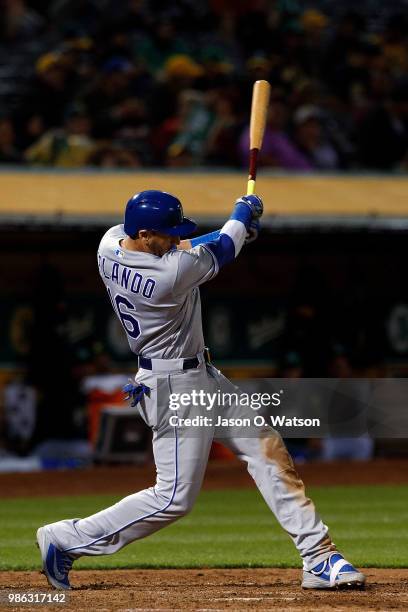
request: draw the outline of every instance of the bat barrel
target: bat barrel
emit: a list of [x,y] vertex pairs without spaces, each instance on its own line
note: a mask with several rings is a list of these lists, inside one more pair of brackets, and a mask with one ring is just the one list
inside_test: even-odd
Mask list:
[[254,193],[258,162],[258,157],[262,144],[266,124],[267,112],[270,94],[270,85],[266,80],[255,81],[253,89],[250,124],[250,144],[249,167],[248,185],[247,190],[247,195]]

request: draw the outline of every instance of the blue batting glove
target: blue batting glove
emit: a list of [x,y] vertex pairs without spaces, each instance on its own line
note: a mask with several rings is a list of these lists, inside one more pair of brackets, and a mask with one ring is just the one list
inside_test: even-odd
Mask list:
[[251,211],[252,219],[257,219],[261,217],[263,213],[263,204],[262,200],[259,196],[255,195],[247,195],[243,196],[236,201],[235,205],[241,204],[245,204],[249,207]]
[[127,400],[132,400],[130,406],[135,407],[142,399],[145,394],[149,395],[151,389],[142,383],[138,384],[134,384],[133,382],[130,382],[123,387],[123,391],[126,395],[124,399]]
[[248,229],[248,232],[245,240],[245,244],[249,244],[257,239],[260,231],[260,221],[257,219],[253,219]]

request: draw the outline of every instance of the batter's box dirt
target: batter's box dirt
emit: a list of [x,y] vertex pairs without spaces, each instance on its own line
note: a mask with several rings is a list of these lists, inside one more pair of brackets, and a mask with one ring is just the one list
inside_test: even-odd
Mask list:
[[[140,610],[199,610],[206,612],[228,609],[233,610],[296,610],[310,611],[325,610],[332,612],[348,610],[376,611],[381,610],[408,610],[408,569],[365,569],[368,582],[365,591],[304,591],[299,587],[301,571],[293,569],[244,569],[156,570],[72,571],[72,583],[75,588],[69,592],[69,603],[63,605],[42,607],[25,605],[20,607],[3,606],[3,610],[60,610],[67,611]],[[24,592],[49,590],[45,580],[38,572],[0,572],[0,591],[17,590]]]

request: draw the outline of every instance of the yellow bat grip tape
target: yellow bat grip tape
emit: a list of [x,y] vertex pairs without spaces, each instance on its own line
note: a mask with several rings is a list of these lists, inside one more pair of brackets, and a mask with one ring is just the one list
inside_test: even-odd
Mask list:
[[251,179],[249,179],[247,185],[247,194],[245,195],[251,195],[255,193],[255,180]]

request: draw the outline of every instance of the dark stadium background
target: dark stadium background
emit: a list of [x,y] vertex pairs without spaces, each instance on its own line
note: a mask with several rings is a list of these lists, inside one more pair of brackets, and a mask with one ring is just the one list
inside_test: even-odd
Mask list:
[[[100,172],[191,171],[204,167],[215,172],[241,172],[245,185],[246,134],[253,80],[267,77],[273,88],[269,143],[258,177],[261,191],[263,173],[327,173],[395,176],[404,190],[408,165],[408,2],[307,2],[187,1],[169,2],[65,0],[46,1],[0,0],[0,180],[16,170]],[[269,218],[258,241],[202,291],[205,335],[215,360],[230,376],[404,376],[408,363],[408,287],[405,274],[407,227],[402,215],[394,223],[384,201],[380,222],[368,218],[351,220],[310,215],[307,225],[299,219],[287,224]],[[52,438],[77,439],[87,437],[86,404],[80,382],[92,373],[134,372],[135,361],[109,326],[114,315],[97,272],[95,252],[107,220],[90,208],[86,224],[67,216],[61,219],[10,209],[8,191],[0,192],[0,363],[2,388],[16,380],[35,389],[38,397],[36,427],[30,439],[23,442],[10,435],[4,409],[0,443],[9,453],[27,457],[39,442]],[[377,442],[376,454],[402,452],[401,445]],[[214,229],[211,214],[200,218],[200,232]],[[330,192],[320,195],[330,205]]]

